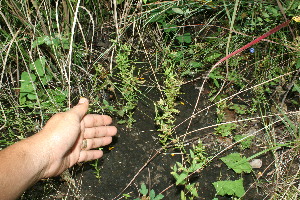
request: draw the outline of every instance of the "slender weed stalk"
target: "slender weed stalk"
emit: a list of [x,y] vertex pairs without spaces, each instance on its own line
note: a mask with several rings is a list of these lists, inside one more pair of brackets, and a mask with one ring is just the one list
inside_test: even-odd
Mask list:
[[117,75],[120,79],[121,81],[117,88],[118,88],[122,96],[123,101],[121,105],[121,109],[118,111],[118,115],[122,116],[120,117],[124,117],[127,119],[121,120],[117,122],[121,124],[126,123],[127,127],[131,128],[133,123],[135,122],[135,119],[133,118],[133,114],[138,102],[138,96],[140,92],[139,89],[139,85],[143,83],[145,81],[138,79],[137,74],[136,68],[129,56],[130,56],[131,50],[129,45],[127,44],[123,44],[119,46],[118,52],[116,58],[116,70],[118,70],[118,74]]
[[[173,60],[167,57],[163,64],[162,68],[165,72],[163,74],[165,78],[162,89],[163,96],[155,105],[155,111],[156,115],[155,120],[156,123],[159,127],[158,131],[163,132],[159,134],[160,142],[164,145],[170,140],[172,140],[173,129],[175,120],[175,115],[179,113],[179,109],[176,109],[178,95],[180,94],[180,86],[182,82],[179,77],[175,70],[176,66]],[[167,56],[170,52],[166,51]]]

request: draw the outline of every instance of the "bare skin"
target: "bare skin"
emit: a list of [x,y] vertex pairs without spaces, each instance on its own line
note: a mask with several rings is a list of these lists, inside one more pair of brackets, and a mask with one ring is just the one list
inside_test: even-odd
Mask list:
[[[56,114],[48,121],[43,130],[32,136],[26,139],[16,143],[8,147],[0,152],[0,200],[17,199],[26,189],[41,179],[56,176],[62,173],[63,171],[77,163],[101,158],[104,153],[100,150],[94,150],[92,149],[110,144],[113,136],[118,132],[115,126],[107,126],[113,121],[110,117],[105,115],[89,114],[85,115],[88,109],[88,100],[82,97],[78,104],[70,110],[66,112]],[[86,140],[86,147],[82,150],[83,144],[83,140]]]

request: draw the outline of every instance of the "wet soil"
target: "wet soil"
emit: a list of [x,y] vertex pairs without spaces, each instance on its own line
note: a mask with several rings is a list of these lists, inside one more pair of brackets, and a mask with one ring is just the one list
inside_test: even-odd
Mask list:
[[[147,93],[147,98],[140,100],[134,117],[137,121],[134,124],[131,130],[122,125],[115,124],[118,128],[118,134],[114,139],[112,144],[104,148],[105,155],[100,159],[99,166],[101,173],[101,180],[97,179],[95,175],[95,168],[90,165],[94,162],[85,163],[81,166],[76,166],[71,169],[72,176],[76,182],[76,188],[72,188],[58,177],[46,182],[41,181],[28,191],[23,199],[85,199],[89,200],[98,199],[108,200],[113,199],[119,199],[123,194],[127,194],[131,195],[132,199],[139,197],[139,190],[142,183],[146,184],[148,188],[152,189],[157,193],[163,192],[165,199],[180,199],[181,186],[175,186],[175,180],[170,173],[173,166],[177,162],[181,162],[182,158],[180,154],[176,154],[176,150],[171,148],[168,150],[157,153],[161,147],[154,122],[154,109],[153,102],[159,100],[159,92],[154,89],[149,91],[144,87],[144,93]],[[263,167],[248,174],[239,175],[228,169],[224,163],[219,158],[233,152],[240,151],[237,146],[220,155],[201,171],[192,177],[191,181],[197,183],[199,196],[197,199],[214,199],[216,192],[212,183],[221,180],[236,180],[243,176],[244,182],[244,186],[247,191],[244,199],[260,199],[265,198],[270,191],[266,189],[265,183],[266,179],[261,179],[260,185],[254,184],[257,180],[258,174],[265,174],[272,173],[273,167],[272,162],[274,159],[269,153],[258,157],[263,160]],[[187,127],[189,123],[188,119],[193,111],[196,102],[200,81],[197,83],[191,83],[183,86],[179,101],[178,108],[180,112],[176,118],[176,124],[182,124],[176,128],[176,134],[181,135],[187,132]],[[190,141],[185,144],[188,149],[200,138],[205,146],[208,156],[212,156],[224,149],[232,143],[231,139],[222,138],[213,134],[214,128],[207,128],[188,135],[185,140]],[[211,126],[215,124],[216,115],[215,108],[212,107],[193,119],[189,127],[189,131]],[[240,152],[248,157],[262,150],[264,147],[253,145],[251,149]],[[200,110],[211,104],[206,97],[202,97],[201,102],[197,109]],[[224,197],[218,196],[219,199],[231,199],[231,197]],[[254,122],[248,126],[253,127],[258,125]],[[209,88],[205,88],[204,94],[208,92]]]

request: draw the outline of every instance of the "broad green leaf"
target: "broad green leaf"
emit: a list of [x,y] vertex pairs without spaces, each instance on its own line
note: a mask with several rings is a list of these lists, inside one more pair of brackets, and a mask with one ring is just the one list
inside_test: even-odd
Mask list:
[[300,87],[295,83],[293,88],[292,91],[298,91],[296,92],[300,93]]
[[148,194],[148,190],[145,184],[146,183],[142,183],[140,191],[141,194],[145,196]]
[[48,82],[52,80],[52,76],[46,75],[46,74],[42,77],[40,77],[41,81],[43,85],[47,85]]
[[228,167],[229,168],[233,169],[236,173],[240,173],[244,172],[249,173],[251,172],[252,168],[247,159],[245,158],[247,157],[241,157],[239,153],[232,153],[226,156],[221,158],[221,159]]
[[21,93],[20,94],[19,101],[20,105],[24,105],[25,104],[27,99],[26,98],[27,93],[26,95]]
[[159,194],[152,200],[160,200],[164,198],[164,195],[163,194]]
[[30,69],[32,70],[36,70],[37,74],[42,77],[43,75],[44,77],[45,71],[45,65],[46,61],[45,57],[40,57],[42,58],[37,59],[34,63],[30,64]]
[[32,47],[34,48],[38,46],[39,45],[46,43],[48,46],[51,42],[50,37],[48,36],[41,36],[43,37],[39,37],[33,42]]
[[178,8],[172,8],[173,11],[178,14],[184,14],[184,11],[182,9]]
[[35,75],[27,72],[22,72],[20,81],[22,82],[20,83],[24,82],[28,82],[35,81],[36,77]]
[[191,37],[190,33],[185,33],[184,35],[178,36],[175,38],[181,43],[191,43],[192,40]]
[[67,97],[67,91],[62,91],[61,88],[56,88],[58,89],[53,90],[55,89],[49,89],[47,90],[49,94],[50,96],[51,94],[52,99],[54,99],[56,103],[61,103],[65,101]]
[[154,199],[155,197],[155,191],[152,189],[149,194],[150,199]]
[[252,143],[252,138],[253,140],[254,136],[242,135],[236,135],[235,134],[234,139],[236,142],[246,137],[247,137],[247,138],[240,142],[241,149],[251,148],[250,147]]
[[36,100],[37,98],[36,94],[32,94],[31,93],[27,94],[28,99],[32,100]]
[[242,197],[243,196],[245,192],[243,184],[243,180],[241,177],[241,179],[234,181],[218,181],[213,183],[214,186],[217,192],[217,195],[222,195],[220,196],[229,195],[233,196]]
[[185,184],[186,180],[185,179],[187,178],[188,174],[186,172],[182,172],[178,177],[176,181],[176,185],[181,185]]
[[181,190],[181,200],[186,200],[186,196],[183,190]]
[[26,72],[22,72],[20,82],[21,82],[20,93],[30,93],[34,92],[34,86],[33,86],[35,79],[36,81],[36,76],[33,74]]

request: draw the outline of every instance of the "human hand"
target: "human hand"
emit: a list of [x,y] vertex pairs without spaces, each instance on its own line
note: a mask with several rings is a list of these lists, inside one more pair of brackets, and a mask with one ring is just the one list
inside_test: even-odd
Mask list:
[[79,162],[82,162],[100,158],[104,153],[100,150],[91,150],[93,149],[110,144],[112,140],[112,136],[116,135],[117,131],[116,126],[108,126],[112,121],[111,117],[105,115],[89,114],[85,115],[88,109],[88,100],[84,98],[81,98],[78,104],[68,111],[67,112],[55,114],[46,124],[42,131],[35,135],[40,138],[40,142],[43,143],[43,150],[47,156],[45,160],[43,172],[41,174],[42,178],[46,178],[58,175],[68,168]]

